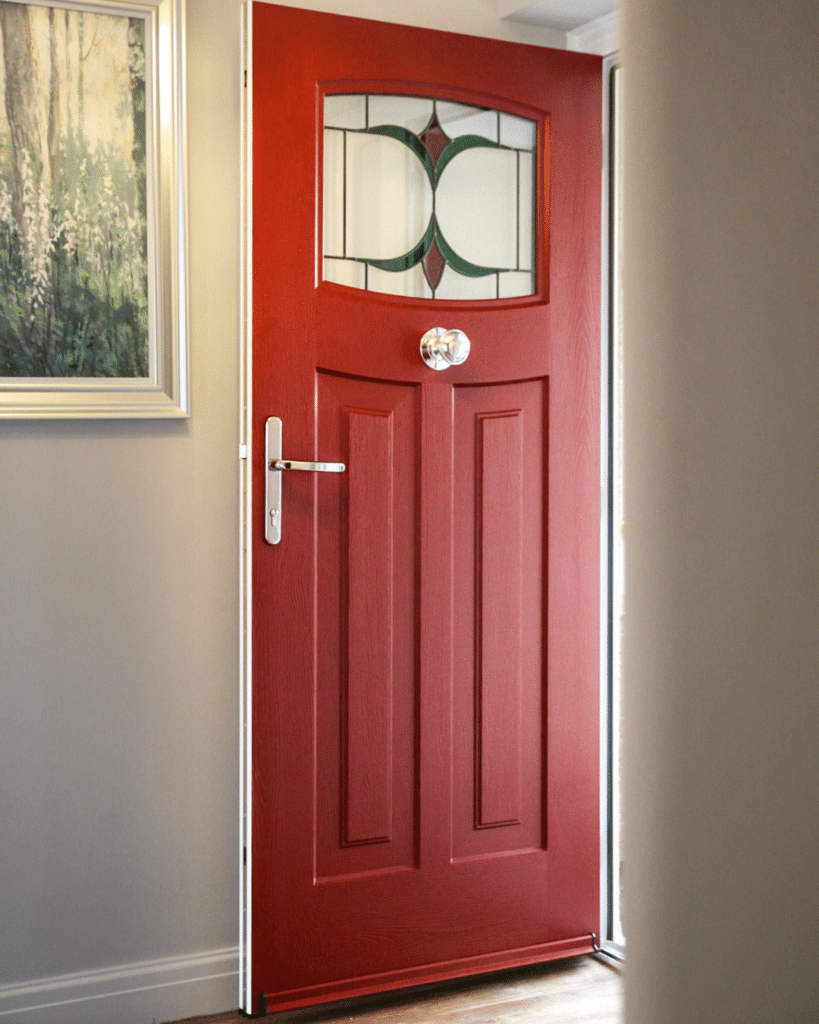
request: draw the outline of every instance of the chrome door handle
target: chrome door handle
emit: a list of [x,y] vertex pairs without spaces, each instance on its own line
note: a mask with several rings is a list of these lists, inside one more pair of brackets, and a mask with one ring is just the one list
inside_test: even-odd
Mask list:
[[311,472],[341,473],[345,471],[345,465],[341,463],[307,462],[282,459],[282,420],[278,417],[269,417],[266,422],[265,435],[265,538],[266,542],[272,545],[278,544],[281,539],[282,497],[281,476],[283,470],[295,470]]
[[420,345],[420,353],[426,364],[436,370],[443,370],[450,366],[462,364],[469,355],[471,345],[467,336],[461,331],[457,329],[446,330],[439,327],[428,330],[423,336]]
[[274,459],[270,464],[270,470],[293,470],[315,472],[340,473],[345,471],[345,464],[341,463],[307,462],[290,460]]

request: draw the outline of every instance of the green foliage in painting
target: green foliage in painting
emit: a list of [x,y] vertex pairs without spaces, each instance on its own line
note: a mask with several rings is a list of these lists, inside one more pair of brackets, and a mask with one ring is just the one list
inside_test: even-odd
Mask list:
[[3,54],[4,120],[0,120],[0,377],[147,377],[149,372],[147,274],[144,23],[140,20],[0,2]]

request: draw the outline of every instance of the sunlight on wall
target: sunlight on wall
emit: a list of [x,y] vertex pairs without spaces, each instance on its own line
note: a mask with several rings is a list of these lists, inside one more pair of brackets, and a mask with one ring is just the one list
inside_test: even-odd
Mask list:
[[[133,144],[128,57],[128,18],[62,9],[29,6],[32,35],[32,59],[40,89],[41,109],[48,110],[51,85],[51,35],[50,10],[54,10],[54,39],[57,70],[57,110],[58,132],[76,133],[80,126],[89,149],[96,152],[104,142],[115,145],[125,160],[130,160]],[[7,144],[9,130],[5,102],[5,74],[0,74],[0,145]],[[0,35],[0,66],[5,67],[2,39]],[[48,126],[42,119],[39,131],[44,135]]]

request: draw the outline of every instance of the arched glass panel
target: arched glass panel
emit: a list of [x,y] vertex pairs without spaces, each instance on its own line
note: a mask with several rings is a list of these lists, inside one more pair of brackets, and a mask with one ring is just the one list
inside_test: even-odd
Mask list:
[[323,279],[356,288],[403,296],[468,300],[504,298],[534,294],[536,285],[535,231],[537,123],[496,110],[422,97],[369,94],[342,94],[324,98]]

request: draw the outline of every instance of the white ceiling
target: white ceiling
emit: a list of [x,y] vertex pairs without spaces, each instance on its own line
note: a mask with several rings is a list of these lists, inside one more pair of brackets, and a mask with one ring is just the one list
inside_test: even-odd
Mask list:
[[615,8],[615,0],[537,0],[527,3],[520,0],[498,0],[498,13],[500,17],[519,22],[541,26],[567,32],[571,32],[588,24],[613,13]]

